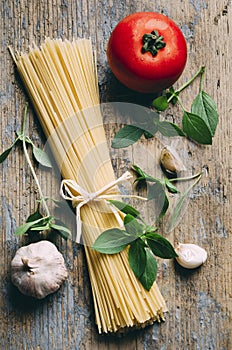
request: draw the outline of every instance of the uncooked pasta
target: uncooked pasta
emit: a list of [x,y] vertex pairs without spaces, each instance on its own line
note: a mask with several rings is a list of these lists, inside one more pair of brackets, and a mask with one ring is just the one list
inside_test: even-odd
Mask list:
[[[76,184],[86,193],[95,193],[116,180],[111,162],[101,115],[97,76],[95,56],[92,49],[91,40],[87,39],[79,39],[71,41],[58,39],[54,40],[47,38],[40,47],[32,46],[27,54],[20,54],[11,52],[19,73],[31,99],[60,170],[63,180],[67,180],[66,187],[70,192],[74,208],[78,205],[75,200],[80,194],[76,189],[68,184]],[[117,332],[127,327],[143,327],[147,324],[163,319],[163,312],[167,311],[165,302],[155,281],[150,291],[145,290],[135,276],[129,266],[127,249],[117,254],[109,255],[99,253],[91,248],[95,240],[103,230],[120,226],[120,221],[118,216],[100,196],[96,200],[84,202],[79,207],[79,213],[82,223],[82,239],[84,244],[93,295],[96,322],[99,333]],[[109,198],[120,194],[117,186],[113,185],[107,191]]]

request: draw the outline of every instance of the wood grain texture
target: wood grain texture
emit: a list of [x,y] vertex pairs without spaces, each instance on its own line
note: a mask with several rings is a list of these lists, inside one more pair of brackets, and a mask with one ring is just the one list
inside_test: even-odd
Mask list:
[[[16,148],[0,167],[1,195],[0,223],[1,227],[0,282],[0,318],[1,324],[0,343],[2,349],[17,350],[25,349],[48,350],[100,349],[147,350],[228,350],[232,348],[231,330],[232,294],[232,252],[231,217],[232,131],[231,122],[232,60],[231,56],[232,4],[230,0],[197,0],[155,1],[83,0],[79,1],[53,0],[2,0],[0,4],[1,11],[0,26],[1,39],[0,122],[1,152],[13,141],[16,131],[20,129],[24,104],[27,98],[6,46],[11,45],[15,50],[26,51],[32,42],[40,44],[46,36],[67,38],[91,36],[97,52],[100,91],[102,102],[118,101],[144,103],[138,97],[121,86],[111,74],[106,59],[106,47],[110,33],[120,19],[135,11],[159,11],[171,17],[181,28],[187,40],[189,53],[187,65],[178,85],[190,78],[200,65],[206,65],[205,89],[217,102],[220,121],[212,146],[202,147],[190,142],[187,147],[192,169],[196,171],[204,165],[208,168],[208,177],[196,187],[190,198],[188,208],[180,224],[168,237],[172,241],[192,242],[203,246],[209,253],[207,262],[202,268],[188,272],[170,261],[160,261],[158,282],[169,308],[165,322],[122,336],[99,336],[95,327],[93,306],[86,262],[83,249],[70,241],[66,243],[59,240],[55,241],[64,255],[69,271],[69,278],[59,291],[42,301],[35,301],[21,295],[10,283],[10,262],[16,250],[27,242],[26,238],[17,239],[14,235],[15,228],[23,222],[36,205],[37,193],[34,183],[20,148]],[[152,166],[148,156],[144,158],[144,147],[148,155],[155,153],[155,140],[149,140],[127,149],[112,152],[112,160],[116,173],[121,174],[132,161],[152,172]],[[58,195],[59,179],[55,173],[35,167],[46,194]],[[28,126],[29,133],[36,145],[43,146],[45,140],[34,112],[30,108]],[[189,108],[199,85],[194,84],[183,95],[183,102]],[[105,126],[109,140],[113,135],[115,128],[110,122]],[[180,116],[176,110],[174,115],[170,114],[166,117],[180,123]]]

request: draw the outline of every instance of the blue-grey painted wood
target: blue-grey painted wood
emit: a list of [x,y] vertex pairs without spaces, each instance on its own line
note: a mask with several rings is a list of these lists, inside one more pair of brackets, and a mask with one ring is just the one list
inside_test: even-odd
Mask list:
[[[58,292],[41,301],[36,301],[22,296],[10,283],[10,262],[17,248],[29,242],[27,238],[15,238],[14,233],[17,226],[23,223],[36,204],[37,192],[27,165],[20,148],[16,148],[0,167],[1,195],[0,223],[1,227],[0,282],[0,292],[1,348],[9,350],[65,350],[83,349],[164,350],[231,350],[232,269],[231,265],[232,251],[230,216],[231,206],[231,142],[232,136],[231,121],[231,84],[232,64],[231,31],[232,17],[230,0],[193,0],[159,1],[83,0],[78,1],[52,0],[35,1],[29,0],[2,0],[0,4],[1,14],[1,44],[0,114],[1,142],[0,151],[4,150],[12,141],[21,124],[24,104],[27,98],[7,48],[10,44],[14,50],[25,51],[32,42],[40,44],[46,36],[67,38],[91,36],[97,53],[100,92],[102,101],[144,102],[142,98],[122,87],[113,76],[107,64],[106,49],[110,33],[120,19],[135,11],[159,11],[171,17],[182,29],[188,43],[188,62],[184,73],[177,84],[181,84],[193,75],[200,65],[206,65],[205,88],[216,100],[220,118],[219,126],[212,147],[203,147],[189,142],[188,151],[193,172],[205,165],[209,169],[208,177],[196,187],[190,198],[187,211],[176,229],[167,236],[172,241],[192,242],[202,245],[208,252],[208,262],[198,270],[186,271],[170,261],[160,261],[158,282],[169,308],[165,322],[120,336],[98,335],[95,325],[90,283],[83,248],[72,242],[55,241],[65,258],[69,273],[69,278]],[[126,169],[132,161],[152,171],[152,166],[142,151],[137,151],[136,147],[112,152],[112,160],[116,173]],[[42,185],[48,195],[58,193],[59,181],[55,173],[35,167]],[[28,126],[29,134],[37,145],[44,146],[45,140],[33,110],[30,106]],[[183,95],[184,104],[190,109],[191,102],[198,89],[196,82]],[[140,142],[149,153],[154,151],[154,140]],[[105,127],[109,139],[113,137],[114,129],[110,118]],[[179,110],[175,110],[175,114],[169,113],[166,117],[181,123],[181,114]]]

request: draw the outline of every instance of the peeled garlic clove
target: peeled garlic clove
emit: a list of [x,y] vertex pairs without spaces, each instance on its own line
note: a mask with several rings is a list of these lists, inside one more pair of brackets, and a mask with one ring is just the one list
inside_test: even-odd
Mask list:
[[67,270],[65,266],[63,257],[54,244],[45,240],[35,243],[33,243],[27,246],[21,247],[16,253],[11,263],[11,279],[13,284],[17,286],[21,293],[30,296],[41,299],[58,290],[60,286],[67,277],[68,275]]
[[170,146],[165,146],[161,151],[160,157],[160,161],[165,170],[169,172],[178,173],[182,171],[185,171],[186,169],[178,154],[175,149]]
[[183,267],[189,269],[193,269],[198,267],[204,263],[206,261],[207,257],[207,253],[204,249],[197,245],[193,244],[185,244],[179,243],[176,249],[175,250],[178,255],[178,257],[176,257],[177,262]]

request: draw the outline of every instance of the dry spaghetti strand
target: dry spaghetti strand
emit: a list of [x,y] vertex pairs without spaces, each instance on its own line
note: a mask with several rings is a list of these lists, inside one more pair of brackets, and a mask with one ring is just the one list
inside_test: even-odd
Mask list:
[[[42,126],[52,149],[63,178],[74,180],[88,192],[96,191],[115,179],[107,145],[99,104],[99,95],[96,70],[96,62],[92,48],[91,41],[86,39],[79,39],[71,41],[58,39],[54,40],[47,38],[40,48],[34,46],[30,49],[28,54],[20,54],[11,52],[21,77],[27,89]],[[119,254],[109,255],[100,254],[90,248],[98,235],[104,230],[111,227],[117,227],[118,223],[113,213],[109,211],[105,203],[96,203],[92,205],[86,205],[82,208],[81,215],[83,226],[83,238],[88,265],[94,302],[96,321],[99,332],[115,332],[126,327],[141,327],[163,318],[163,312],[167,311],[165,302],[155,281],[149,292],[145,290],[135,277],[128,264],[127,249]]]

